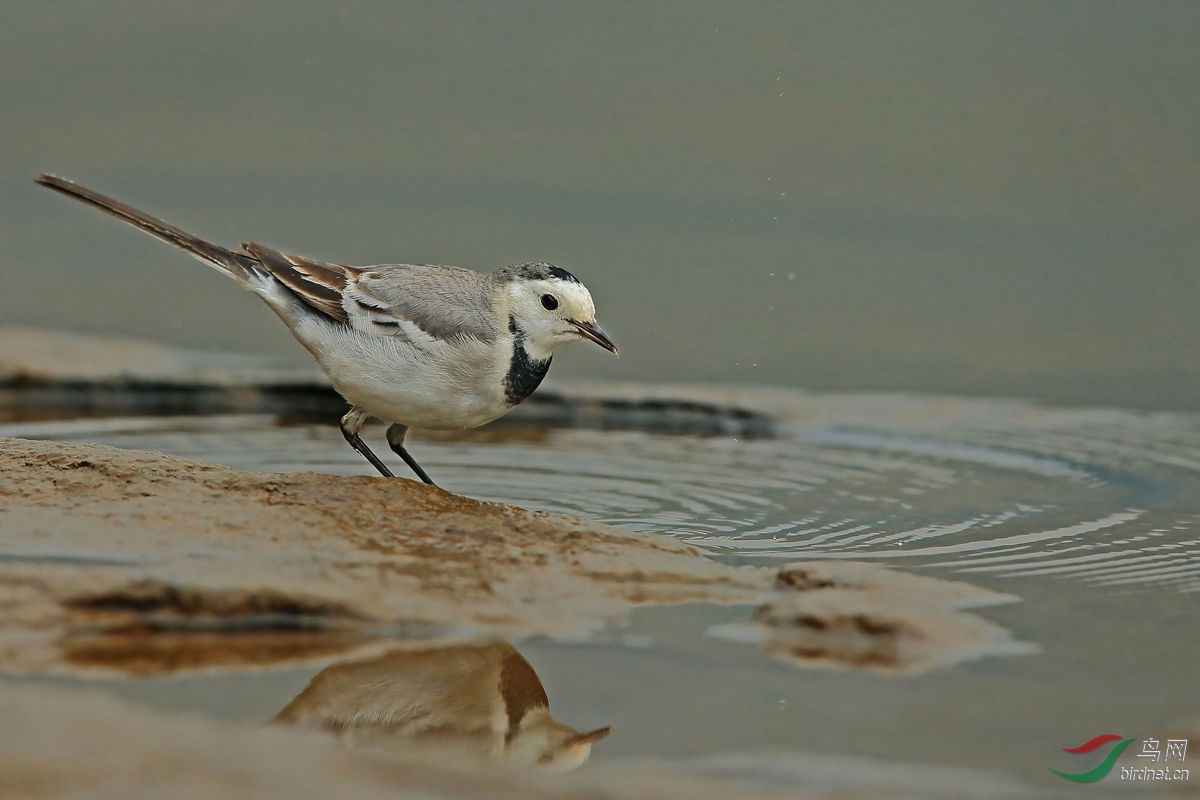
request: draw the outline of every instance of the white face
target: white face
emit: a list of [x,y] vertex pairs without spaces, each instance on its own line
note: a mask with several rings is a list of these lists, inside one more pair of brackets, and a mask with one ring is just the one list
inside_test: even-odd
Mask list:
[[[509,312],[513,315],[525,336],[525,347],[531,357],[541,360],[549,356],[554,349],[564,344],[587,339],[597,339],[580,328],[598,331],[605,342],[607,338],[596,325],[595,307],[589,291],[581,283],[554,278],[512,281],[508,286]],[[598,342],[607,349],[611,343],[605,344]]]
[[557,722],[549,716],[548,710],[540,709],[528,714],[521,721],[515,734],[507,744],[504,758],[512,765],[534,766],[550,772],[565,772],[577,768],[588,760],[593,743],[608,736],[611,731],[611,726],[584,733]]
[[[509,764],[527,767],[535,766],[541,770],[554,773],[571,771],[583,765],[589,759],[591,748],[591,742],[566,744],[554,740],[566,738],[560,730],[552,730],[519,731],[509,744],[503,757]],[[566,730],[569,735],[575,731]],[[557,728],[562,727],[552,722]]]

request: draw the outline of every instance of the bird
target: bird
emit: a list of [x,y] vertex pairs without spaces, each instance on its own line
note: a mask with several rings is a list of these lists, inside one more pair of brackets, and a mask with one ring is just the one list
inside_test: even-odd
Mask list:
[[271,722],[328,731],[349,748],[434,747],[471,758],[550,771],[567,771],[582,765],[589,757],[592,744],[612,733],[612,725],[581,732],[552,718],[546,691],[532,666],[512,645],[502,640],[418,649],[398,649],[368,659],[339,662],[322,670]]
[[425,484],[435,483],[404,446],[409,429],[464,430],[480,427],[508,413],[537,389],[548,372],[554,351],[564,344],[587,340],[619,356],[617,345],[597,322],[593,298],[582,282],[566,269],[544,261],[507,265],[488,274],[457,266],[404,263],[358,266],[317,261],[251,241],[234,250],[212,243],[124,203],[62,177],[43,172],[35,182],[98,209],[183,250],[261,298],[316,360],[349,409],[339,421],[344,439],[385,478],[395,475],[360,437],[364,424],[372,417],[388,423],[385,436],[388,445]]

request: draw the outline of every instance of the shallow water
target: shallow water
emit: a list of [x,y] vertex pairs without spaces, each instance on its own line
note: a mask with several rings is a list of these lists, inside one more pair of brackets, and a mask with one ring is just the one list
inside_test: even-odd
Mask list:
[[[583,727],[615,722],[618,732],[594,748],[595,760],[648,755],[761,772],[768,766],[791,786],[858,781],[828,767],[842,756],[998,771],[1017,781],[1062,788],[1044,768],[1059,751],[1111,728],[1128,737],[1166,736],[1181,719],[1199,711],[1191,667],[1200,657],[1194,633],[1200,580],[1200,507],[1200,419],[1188,415],[1043,408],[1028,403],[905,396],[776,395],[770,405],[789,409],[775,437],[751,439],[518,426],[454,438],[412,438],[410,450],[444,487],[467,495],[589,516],[621,526],[679,537],[726,561],[756,564],[825,558],[861,560],[963,580],[1016,596],[1020,602],[981,611],[1029,646],[1027,655],[994,657],[910,679],[791,669],[741,645],[712,636],[714,626],[744,619],[750,611],[697,606],[640,610],[627,628],[589,642],[517,642],[542,676],[558,718]],[[276,425],[269,415],[162,419],[136,418],[27,423],[6,429],[26,436],[100,442],[255,470],[371,474],[332,425]],[[155,704],[250,720],[266,719],[285,704],[315,670],[286,670],[260,675],[111,682],[113,689]],[[367,431],[368,442],[382,442],[382,428]]]

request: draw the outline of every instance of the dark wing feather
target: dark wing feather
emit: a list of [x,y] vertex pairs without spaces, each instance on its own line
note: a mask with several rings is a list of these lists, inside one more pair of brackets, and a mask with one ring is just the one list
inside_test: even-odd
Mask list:
[[542,708],[549,709],[549,703],[547,695],[539,678],[528,661],[509,645],[508,651],[502,659],[499,689],[504,702],[509,723],[508,736],[514,735],[523,717],[532,710]]
[[342,295],[347,279],[347,267],[340,265],[317,261],[283,252],[257,243],[243,243],[243,249],[260,262],[263,268],[304,302],[316,310],[340,322],[347,322],[347,315],[342,305]]

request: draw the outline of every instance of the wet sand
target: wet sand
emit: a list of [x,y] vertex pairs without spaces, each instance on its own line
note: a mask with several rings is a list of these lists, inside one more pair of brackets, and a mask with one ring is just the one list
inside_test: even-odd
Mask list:
[[[318,660],[383,637],[447,635],[456,629],[498,636],[581,636],[621,619],[634,606],[688,603],[763,606],[751,629],[776,632],[762,640],[768,650],[795,651],[804,663],[910,671],[989,652],[1001,637],[997,626],[952,610],[1004,601],[1004,596],[945,580],[904,576],[861,564],[815,564],[776,569],[722,564],[669,537],[624,531],[601,523],[464,498],[413,481],[311,474],[263,475],[107,447],[1,439],[0,593],[9,609],[0,628],[0,667],[12,670],[92,670],[141,673]],[[804,645],[779,643],[799,627],[810,632]],[[858,638],[850,645],[837,625],[852,625]],[[923,602],[897,602],[918,595]]]
[[[5,532],[0,581],[13,611],[4,617],[7,630],[79,631],[65,645],[72,664],[120,667],[117,653],[88,644],[96,631],[268,628],[353,632],[431,630],[455,626],[476,627],[498,635],[581,634],[613,621],[634,604],[674,602],[754,603],[771,583],[772,570],[728,567],[700,558],[692,548],[665,537],[627,532],[598,523],[471,500],[411,481],[314,475],[265,476],[95,445],[62,445],[10,439],[3,441],[0,527]],[[3,660],[11,667],[43,668],[56,662],[48,640],[36,647],[23,635],[19,647],[10,636]],[[238,655],[219,646],[193,656],[197,666],[219,664]]]

